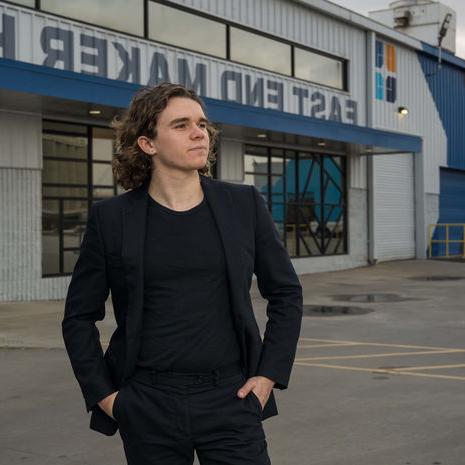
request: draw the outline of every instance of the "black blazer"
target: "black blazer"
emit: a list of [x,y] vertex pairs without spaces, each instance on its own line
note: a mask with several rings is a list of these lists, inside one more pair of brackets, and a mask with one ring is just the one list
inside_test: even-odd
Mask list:
[[[120,388],[133,373],[141,341],[141,328],[143,309],[143,266],[148,180],[139,187],[111,198],[95,202],[92,206],[67,294],[62,325],[62,333],[73,370],[82,391],[87,411],[91,411],[90,428],[107,435],[115,434],[119,425],[97,405],[99,401]],[[267,376],[276,382],[274,388],[287,389],[299,337],[302,317],[302,287],[264,201],[257,189],[250,185],[241,185],[213,179],[199,174],[203,191],[211,208],[223,244],[229,281],[232,314],[248,378],[259,375]],[[110,339],[108,349],[103,353],[95,321],[104,319],[106,302],[110,289],[117,327]],[[267,322],[263,341],[254,315],[249,291],[253,272],[257,277],[259,292],[267,301]],[[278,414],[273,390],[262,412],[262,420]]]

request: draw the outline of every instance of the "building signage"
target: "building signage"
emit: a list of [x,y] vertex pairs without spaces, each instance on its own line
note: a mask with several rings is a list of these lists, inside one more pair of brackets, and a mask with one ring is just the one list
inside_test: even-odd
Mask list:
[[21,61],[43,66],[144,85],[154,85],[164,81],[177,82],[195,89],[202,96],[265,108],[352,124],[358,124],[357,102],[342,92],[336,92],[289,78],[225,61],[162,45],[72,21],[0,3],[0,57]]

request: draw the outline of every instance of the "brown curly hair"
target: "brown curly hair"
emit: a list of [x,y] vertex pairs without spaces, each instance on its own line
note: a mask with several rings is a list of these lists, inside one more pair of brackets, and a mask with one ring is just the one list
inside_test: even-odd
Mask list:
[[[110,124],[115,131],[115,152],[112,159],[112,170],[118,184],[127,190],[138,187],[151,178],[153,158],[140,149],[137,141],[139,136],[145,136],[153,139],[157,136],[156,126],[158,117],[168,104],[169,99],[176,97],[183,97],[190,98],[200,104],[205,113],[205,105],[195,91],[184,86],[167,82],[164,82],[152,87],[148,86],[140,89],[134,94],[129,106],[121,115],[117,115]],[[206,165],[197,171],[201,174],[211,177],[211,166],[216,162],[215,146],[219,131],[211,123],[207,123],[207,130],[210,141],[210,146]]]

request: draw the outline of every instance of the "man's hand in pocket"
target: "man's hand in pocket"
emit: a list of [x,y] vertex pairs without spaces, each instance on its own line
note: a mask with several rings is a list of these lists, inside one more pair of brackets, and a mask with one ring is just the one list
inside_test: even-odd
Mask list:
[[115,420],[114,416],[113,415],[113,406],[115,398],[119,391],[115,391],[115,392],[109,395],[103,399],[99,402],[98,403],[99,407],[109,416],[114,420]]

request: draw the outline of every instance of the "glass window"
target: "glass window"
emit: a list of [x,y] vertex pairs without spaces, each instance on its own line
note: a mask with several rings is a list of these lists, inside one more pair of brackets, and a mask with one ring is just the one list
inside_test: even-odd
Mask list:
[[68,161],[44,159],[43,162],[43,183],[77,184],[86,185],[88,180],[87,177],[87,162],[82,162]]
[[149,38],[162,42],[216,56],[226,59],[226,25],[203,17],[153,2],[149,2]]
[[[306,152],[285,151],[267,147],[267,155],[259,157],[251,154],[257,151],[255,146],[246,145],[245,156],[245,165],[251,170],[246,173],[244,183],[256,185],[268,205],[277,230],[291,256],[313,256],[330,255],[347,253],[346,208],[346,166],[344,157]],[[251,169],[254,158],[259,158],[263,163],[259,166],[271,166],[270,171],[264,172],[261,168],[258,174]],[[282,173],[278,174],[273,160],[281,160]],[[264,161],[271,161],[270,165]]]
[[87,160],[87,137],[72,136],[56,134],[44,134],[43,141],[43,152],[44,156],[52,158],[68,158]]
[[141,36],[143,35],[143,1],[139,0],[81,0],[77,1],[51,0],[41,0],[41,9],[53,13],[109,28],[122,31]]
[[376,42],[375,56],[376,66],[378,68],[382,68],[384,64],[384,43],[378,40]]
[[[113,129],[49,121],[43,121],[43,144],[42,203],[43,207],[42,216],[43,223],[42,230],[43,247],[42,270],[44,276],[71,274],[78,257],[87,221],[89,202],[121,193],[123,189],[116,189],[111,164],[113,149]],[[89,167],[92,167],[92,179],[89,179]]]
[[42,126],[44,131],[51,132],[55,131],[64,132],[70,132],[74,134],[80,134],[85,135],[87,134],[87,130],[86,126],[68,123],[65,123],[53,121],[44,121]]
[[328,57],[320,54],[294,47],[295,69],[295,77],[305,80],[340,89],[344,89],[344,65],[343,61]]
[[35,0],[12,0],[13,3],[30,7],[34,8],[35,6]]
[[102,187],[107,187],[105,186],[113,187],[113,176],[110,164],[104,163],[93,163],[93,184]]
[[246,153],[244,156],[244,171],[252,173],[268,173],[268,160],[266,156],[265,157],[261,156],[253,155]]
[[231,60],[284,74],[291,75],[291,46],[244,30],[230,27],[230,56]]
[[396,101],[396,78],[389,75],[386,79],[386,99],[387,101],[392,103]]
[[42,200],[42,267],[50,274],[55,274],[59,272],[59,242],[60,238],[59,231],[59,204],[58,200]]
[[113,154],[113,146],[114,134],[112,129],[102,128],[93,128],[92,132],[93,134],[92,143],[93,159],[111,162]]
[[87,187],[58,186],[48,186],[44,184],[42,186],[42,195],[45,197],[55,197],[78,198],[87,198],[88,192]]
[[384,100],[384,79],[382,74],[378,72],[375,74],[376,84],[375,82],[376,99],[379,100]]
[[392,72],[396,72],[396,50],[394,46],[392,45],[386,44],[386,66],[388,71]]

